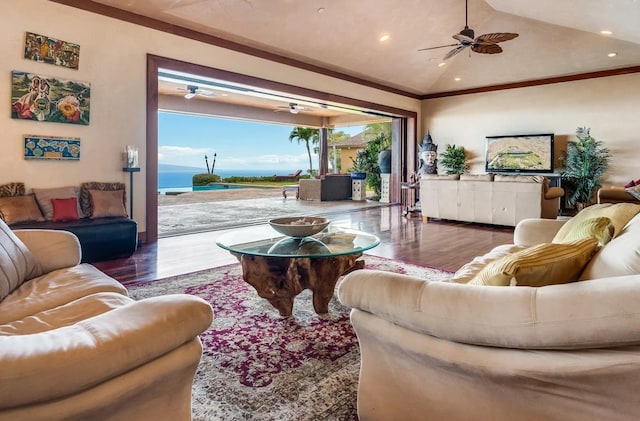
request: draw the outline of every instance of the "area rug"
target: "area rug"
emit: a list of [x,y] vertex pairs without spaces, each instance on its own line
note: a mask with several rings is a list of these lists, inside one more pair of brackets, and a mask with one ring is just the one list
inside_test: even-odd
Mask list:
[[[253,288],[242,280],[240,264],[226,266],[151,282],[128,284],[127,288],[135,300],[166,294],[185,293],[200,296],[212,305],[214,312],[214,325],[201,335],[204,349],[193,387],[193,420],[357,420],[356,409],[357,385],[359,370],[359,351],[357,339],[349,320],[349,309],[338,302],[336,295],[330,302],[328,315],[318,315],[313,310],[310,291],[304,291],[296,297],[292,317],[284,318],[265,300],[259,297]],[[413,275],[433,280],[441,280],[451,276],[448,272],[373,256],[365,255],[366,268]]]

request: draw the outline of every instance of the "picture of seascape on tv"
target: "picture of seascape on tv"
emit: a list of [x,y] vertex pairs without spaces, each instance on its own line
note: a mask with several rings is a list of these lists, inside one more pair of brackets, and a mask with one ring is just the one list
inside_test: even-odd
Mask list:
[[[188,188],[192,187],[192,178],[194,174],[206,174],[206,169],[201,170],[196,168],[189,170],[166,170],[160,165],[158,175],[158,189]],[[215,169],[213,173],[223,178],[234,176],[272,176],[276,174],[283,175],[294,173],[297,169],[289,170],[253,170],[249,169],[233,170],[219,170]]]

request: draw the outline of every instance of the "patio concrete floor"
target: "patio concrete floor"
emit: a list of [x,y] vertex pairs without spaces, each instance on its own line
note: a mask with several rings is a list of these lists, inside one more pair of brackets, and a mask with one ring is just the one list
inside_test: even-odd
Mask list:
[[158,195],[158,237],[165,237],[226,229],[234,227],[265,223],[272,218],[286,216],[302,216],[329,215],[388,205],[374,201],[354,201],[350,200],[336,201],[297,200],[292,192],[287,193],[288,199],[283,197],[281,188],[248,188],[233,190],[220,190],[200,192],[191,192],[173,195]]

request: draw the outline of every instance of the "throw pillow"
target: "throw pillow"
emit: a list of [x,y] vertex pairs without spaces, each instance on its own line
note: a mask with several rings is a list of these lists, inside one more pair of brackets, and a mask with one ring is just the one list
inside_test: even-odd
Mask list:
[[[125,190],[125,186],[123,183],[115,182],[83,182],[80,187],[80,206],[82,213],[86,216],[91,216],[93,212],[92,211],[92,204],[91,197],[89,191],[90,190],[112,191],[115,190]],[[126,198],[127,197],[123,196],[123,205],[124,207]]]
[[89,190],[92,203],[92,211],[91,218],[110,217],[126,217],[127,215],[123,202],[124,190],[110,190],[106,191],[100,190]]
[[21,222],[36,221],[45,221],[36,202],[34,195],[30,194],[30,195],[7,197],[0,197],[0,211],[3,216],[3,220],[9,225]]
[[567,243],[586,238],[596,238],[601,246],[607,244],[613,238],[614,232],[614,226],[610,218],[606,217],[595,217],[578,221],[572,229],[567,234],[563,239],[562,243]]
[[598,279],[619,276],[636,275],[640,272],[640,238],[640,214],[638,214],[627,224],[619,235],[604,247],[596,253],[580,275],[579,280],[583,280]]
[[[48,188],[33,188],[32,190],[46,220],[52,220],[54,215],[53,205],[52,204],[52,199],[76,198],[76,202],[79,203],[78,199],[79,197],[79,188],[76,186],[64,186],[66,187]],[[78,217],[83,217],[85,216],[78,204],[77,211]]]
[[507,286],[512,285],[537,287],[572,282],[577,280],[580,274],[598,248],[598,241],[592,237],[573,242],[562,244],[546,243],[537,245],[505,257],[487,265],[481,272],[468,283],[472,285]]
[[0,197],[5,197],[20,196],[25,195],[25,187],[24,183],[20,182],[12,182],[0,186]]
[[635,199],[640,200],[640,185],[636,185],[632,187],[630,187],[625,189],[625,191],[632,195]]
[[62,221],[77,220],[79,219],[78,210],[78,203],[77,198],[73,197],[69,198],[59,198],[51,199],[52,204],[53,208],[53,216],[52,220],[56,222]]
[[631,203],[606,203],[589,206],[581,211],[564,224],[556,234],[552,242],[555,243],[562,243],[572,236],[572,231],[576,229],[580,230],[584,221],[588,219],[600,217],[609,217],[614,228],[613,239],[620,233],[622,229],[634,216],[640,212],[640,205]]
[[459,179],[461,180],[459,181],[488,181],[490,182],[494,180],[494,174],[488,173],[490,174],[461,174]]
[[0,301],[24,282],[41,274],[41,269],[37,262],[31,253],[21,240],[16,236],[6,224],[0,221],[0,247],[3,251],[0,255]]
[[545,177],[541,176],[526,176],[520,175],[516,176],[510,175],[502,175],[498,174],[494,176],[494,182],[511,182],[534,183],[541,183],[545,181]]

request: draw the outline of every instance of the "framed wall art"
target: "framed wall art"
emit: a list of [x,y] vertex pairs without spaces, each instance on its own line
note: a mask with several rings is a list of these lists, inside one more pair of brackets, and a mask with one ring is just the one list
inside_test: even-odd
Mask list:
[[24,159],[43,159],[66,160],[80,160],[80,139],[71,137],[44,136],[34,135],[24,135]]
[[77,44],[52,38],[42,35],[29,32],[26,32],[24,50],[24,58],[36,61],[65,67],[78,70],[79,60],[80,46]]
[[11,118],[18,119],[85,125],[89,125],[90,111],[90,83],[44,76],[20,71],[12,71],[11,110]]

